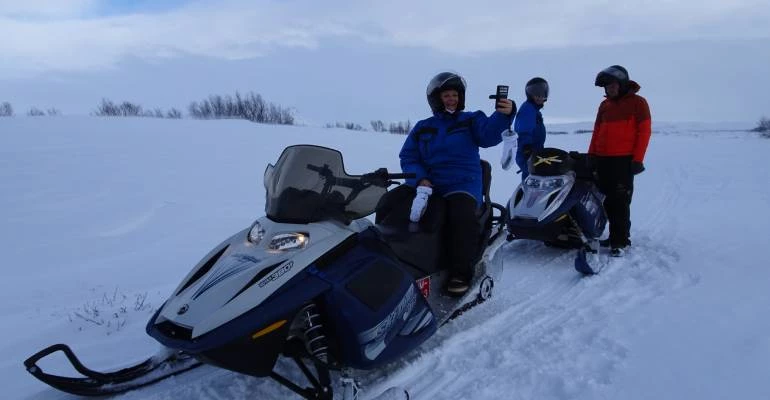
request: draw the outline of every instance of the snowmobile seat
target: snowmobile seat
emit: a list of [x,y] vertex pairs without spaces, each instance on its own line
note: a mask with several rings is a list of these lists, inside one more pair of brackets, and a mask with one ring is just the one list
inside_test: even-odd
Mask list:
[[575,173],[577,179],[591,180],[595,180],[594,171],[593,167],[589,161],[587,153],[580,153],[576,151],[572,151],[568,153],[573,162],[573,170]]
[[383,240],[391,249],[400,260],[414,268],[413,274],[418,278],[435,272],[443,265],[442,260],[444,252],[444,236],[443,229],[446,217],[446,200],[440,196],[431,196],[425,213],[418,223],[414,223],[409,220],[409,216],[413,199],[415,195],[415,189],[407,185],[401,185],[383,195],[377,206],[375,220],[377,230]]
[[[401,185],[396,188],[387,192],[380,200],[376,208],[375,224],[381,236],[394,252],[399,259],[417,269],[417,275],[425,275],[435,273],[447,264],[444,231],[446,216],[446,200],[440,196],[431,196],[425,213],[418,223],[414,223],[408,220],[412,202],[416,193],[415,188],[407,185]],[[482,229],[478,234],[488,236],[492,209],[489,193],[491,184],[491,164],[485,160],[481,160],[482,176],[482,195],[483,203],[477,211],[477,216],[480,220]]]

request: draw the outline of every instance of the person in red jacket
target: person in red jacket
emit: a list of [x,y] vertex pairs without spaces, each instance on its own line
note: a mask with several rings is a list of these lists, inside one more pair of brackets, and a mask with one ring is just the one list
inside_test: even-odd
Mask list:
[[637,93],[641,87],[631,79],[626,69],[618,65],[613,65],[599,72],[594,85],[604,88],[606,97],[599,106],[588,154],[595,162],[600,191],[606,196],[604,206],[607,213],[609,225],[609,238],[600,244],[605,247],[611,247],[611,256],[621,257],[630,243],[630,205],[632,201],[634,176],[645,170],[643,162],[651,133],[651,116],[647,101]]

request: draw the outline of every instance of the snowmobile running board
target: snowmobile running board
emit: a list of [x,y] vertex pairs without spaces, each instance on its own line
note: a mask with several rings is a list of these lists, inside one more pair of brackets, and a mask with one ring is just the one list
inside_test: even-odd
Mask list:
[[[112,372],[98,372],[85,367],[66,344],[55,344],[36,353],[23,362],[27,371],[41,381],[59,390],[76,395],[85,396],[105,396],[124,392],[155,383],[166,378],[189,370],[202,365],[201,363],[188,354],[169,350],[163,351],[138,364]],[[57,351],[62,351],[76,371],[85,377],[64,377],[45,373],[37,364],[40,360]]]

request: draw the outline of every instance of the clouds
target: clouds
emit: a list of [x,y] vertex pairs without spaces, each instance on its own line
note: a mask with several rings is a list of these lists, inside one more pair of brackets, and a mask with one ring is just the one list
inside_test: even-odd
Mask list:
[[67,18],[76,17],[84,15],[91,10],[97,5],[98,0],[0,0],[0,16],[10,16],[14,18]]
[[0,0],[0,53],[3,57],[0,72],[4,77],[54,70],[77,71],[108,68],[126,57],[154,59],[191,55],[229,59],[241,59],[261,56],[278,47],[316,48],[326,39],[342,36],[363,39],[375,45],[425,47],[456,54],[469,55],[495,51],[652,41],[672,41],[698,37],[721,38],[770,37],[770,29],[764,21],[770,18],[770,7],[758,0],[715,1],[638,0],[632,7],[626,2],[549,0],[524,4],[484,0],[472,2],[453,0],[417,2],[402,0],[372,3],[349,0],[319,2],[311,0],[233,0],[221,1],[205,0],[188,3],[171,10],[99,17],[94,11],[109,6],[105,0],[30,0],[26,1]]

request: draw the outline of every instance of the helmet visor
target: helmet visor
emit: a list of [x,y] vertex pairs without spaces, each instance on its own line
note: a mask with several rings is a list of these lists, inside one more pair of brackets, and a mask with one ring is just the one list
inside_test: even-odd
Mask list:
[[526,86],[525,91],[528,96],[533,98],[538,97],[542,98],[547,99],[549,94],[549,87],[547,82],[537,82]]

